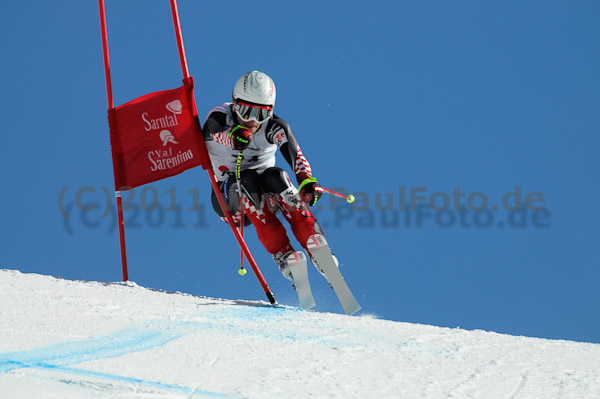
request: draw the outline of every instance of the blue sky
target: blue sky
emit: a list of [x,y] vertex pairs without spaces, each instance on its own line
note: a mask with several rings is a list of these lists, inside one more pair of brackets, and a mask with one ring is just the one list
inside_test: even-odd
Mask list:
[[[346,189],[359,197],[354,206],[321,200],[318,215],[349,284],[366,313],[393,320],[542,337],[600,342],[600,321],[598,317],[600,270],[598,160],[600,100],[598,2],[518,1],[493,2],[468,1],[276,2],[201,2],[180,0],[178,4],[190,72],[195,78],[197,107],[202,119],[213,106],[228,100],[236,78],[252,69],[264,71],[274,79],[278,90],[276,113],[289,122],[321,185]],[[103,217],[107,207],[106,190],[114,198],[97,2],[2,2],[2,182],[1,267],[77,279],[118,281],[121,276],[118,236],[114,228],[114,210]],[[239,250],[227,226],[214,217],[208,201],[210,190],[206,172],[199,169],[136,189],[125,218],[130,279],[143,286],[221,298],[265,299],[254,275],[238,276]],[[115,104],[121,104],[146,93],[181,86],[181,74],[168,1],[106,1]],[[278,301],[295,305],[294,293],[249,229],[247,240]],[[313,270],[309,272],[319,311],[343,311],[324,280]],[[543,210],[508,211],[502,207],[502,197],[518,189],[524,198],[534,192]],[[400,190],[424,197],[415,211],[400,210]],[[141,194],[150,202],[156,194],[159,207],[153,211],[142,209]],[[462,212],[455,209],[452,195],[458,189],[462,206],[472,205]],[[450,208],[437,212],[428,201],[433,197],[438,208],[449,198]],[[98,205],[86,211],[76,205],[78,191],[83,205]],[[389,193],[393,197],[392,210],[382,210]],[[488,201],[488,209],[476,211],[484,194]],[[194,200],[206,210],[193,212]],[[182,208],[172,211],[171,200]]]

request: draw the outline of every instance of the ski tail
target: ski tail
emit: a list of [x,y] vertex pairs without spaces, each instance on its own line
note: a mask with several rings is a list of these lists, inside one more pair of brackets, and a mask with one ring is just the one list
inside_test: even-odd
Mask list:
[[307,244],[307,249],[318,264],[318,268],[323,272],[336,294],[347,315],[352,315],[362,308],[361,307],[350,290],[337,266],[328,244],[324,236],[320,234],[316,234],[309,237]]
[[299,299],[300,307],[307,310],[313,308],[316,304],[314,300],[310,285],[308,278],[307,265],[307,259],[305,254],[301,251],[297,251],[290,254],[286,259],[287,265],[292,276],[294,285]]

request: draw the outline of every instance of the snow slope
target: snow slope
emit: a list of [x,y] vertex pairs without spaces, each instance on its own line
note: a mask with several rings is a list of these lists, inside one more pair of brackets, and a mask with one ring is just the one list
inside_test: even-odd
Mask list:
[[196,297],[184,294],[153,291],[130,283],[108,283],[73,281],[0,269],[0,398],[394,398],[600,398],[600,345],[511,336],[481,331],[469,331],[380,320],[367,316],[358,317],[305,311],[288,307],[272,307],[263,302],[234,301]]

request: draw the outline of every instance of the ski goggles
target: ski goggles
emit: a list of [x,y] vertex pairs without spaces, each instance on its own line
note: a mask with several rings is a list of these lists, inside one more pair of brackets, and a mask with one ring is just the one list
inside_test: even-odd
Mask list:
[[233,107],[236,113],[241,120],[245,122],[249,122],[253,120],[258,123],[262,123],[273,116],[273,106],[255,104],[243,101],[244,100],[235,100]]

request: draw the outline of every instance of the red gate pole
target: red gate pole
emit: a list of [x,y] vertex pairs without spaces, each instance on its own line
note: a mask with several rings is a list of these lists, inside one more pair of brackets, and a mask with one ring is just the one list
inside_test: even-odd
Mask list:
[[[110,110],[114,109],[114,104],[110,71],[110,65],[108,43],[107,31],[104,0],[99,0],[99,9],[101,29],[106,86],[108,109]],[[128,281],[128,276],[126,250],[125,242],[124,221],[122,207],[122,201],[120,189],[117,185],[117,179],[116,170],[113,168],[115,183],[115,191],[117,207],[119,233],[120,241],[120,247],[122,267],[123,281]]]
[[[226,218],[229,225],[237,241],[271,304],[275,304],[276,300],[250,251],[234,222],[229,208],[224,199],[219,186],[218,181],[211,166],[207,170],[211,184]],[[182,71],[184,79],[189,79],[189,72],[187,64],[181,31],[179,18],[176,0],[170,0],[172,14],[179,54]],[[243,219],[241,223],[243,224]]]
[[180,25],[180,21],[177,7],[176,0],[170,0],[171,9],[176,38],[182,71],[184,79],[189,78],[189,71],[188,69],[183,41]]

